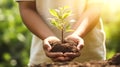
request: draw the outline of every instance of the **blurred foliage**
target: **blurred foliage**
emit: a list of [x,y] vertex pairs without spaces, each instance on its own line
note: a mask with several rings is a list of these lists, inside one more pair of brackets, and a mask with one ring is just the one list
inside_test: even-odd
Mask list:
[[119,52],[120,52],[120,27],[119,29],[120,25],[120,7],[119,9],[120,5],[120,0],[106,0],[104,8],[103,7],[102,18],[104,23],[104,27],[106,35],[106,41],[107,55],[107,59],[111,58],[113,55]]
[[26,66],[27,62],[28,64],[29,57],[29,53],[30,45],[31,35],[24,25],[23,23],[22,25],[22,21],[19,14],[19,11],[17,3],[14,2],[16,1],[10,0],[0,0],[0,67],[22,67]]
[[[22,22],[19,12],[18,5],[14,0],[0,0],[0,67],[26,67],[29,59],[30,44],[31,40],[31,33],[27,29]],[[114,1],[119,1],[120,2],[119,0],[110,0],[107,2],[113,1],[112,3],[114,2],[116,3],[114,4],[112,5],[111,6],[109,2],[104,8],[103,13],[102,11],[102,16],[104,24],[104,26],[106,34],[106,39],[107,55],[107,59],[111,58],[115,53],[120,52],[120,33],[119,35],[120,31],[119,27],[120,25],[120,8],[116,8],[116,7],[120,7],[119,3],[117,4],[116,4],[117,2]]]

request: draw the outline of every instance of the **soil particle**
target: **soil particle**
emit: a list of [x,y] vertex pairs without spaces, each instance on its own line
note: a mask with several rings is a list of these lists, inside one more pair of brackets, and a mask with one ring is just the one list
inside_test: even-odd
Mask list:
[[81,63],[77,62],[61,62],[47,63],[43,63],[36,65],[30,67],[120,67],[120,53],[118,53],[111,58],[111,59],[104,61],[97,61],[93,60],[88,62]]
[[116,53],[118,54],[115,54],[112,58],[108,60],[108,63],[111,65],[120,65],[120,53]]
[[105,61],[98,61],[100,62],[94,61],[92,61],[90,62],[81,63],[77,62],[66,62],[62,63],[58,62],[52,63],[45,63],[33,66],[34,67],[120,67],[119,65],[110,65]]

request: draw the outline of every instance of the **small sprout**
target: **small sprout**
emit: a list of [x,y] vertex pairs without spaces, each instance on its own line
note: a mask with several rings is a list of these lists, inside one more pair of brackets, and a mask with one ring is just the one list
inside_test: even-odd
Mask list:
[[70,32],[74,30],[71,30],[71,26],[70,23],[65,19],[67,18],[71,15],[72,11],[68,9],[70,8],[67,6],[63,6],[65,7],[61,7],[57,9],[49,9],[50,14],[54,17],[50,19],[51,24],[55,26],[56,28],[60,30],[62,35],[61,34],[62,42],[63,44],[63,40],[64,36],[63,38],[65,32]]

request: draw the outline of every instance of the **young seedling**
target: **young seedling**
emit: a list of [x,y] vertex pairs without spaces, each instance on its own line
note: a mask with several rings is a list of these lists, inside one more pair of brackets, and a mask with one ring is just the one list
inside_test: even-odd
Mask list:
[[49,10],[50,14],[54,17],[50,19],[51,24],[53,24],[57,29],[61,31],[61,40],[63,44],[64,41],[64,33],[69,32],[71,32],[72,31],[70,25],[70,24],[66,19],[71,15],[72,11],[68,9],[68,6],[63,6],[65,7],[61,7],[57,9],[51,9]]
[[72,12],[73,11],[69,10],[70,9],[66,6],[62,7],[61,7],[57,9],[51,9],[49,10],[50,14],[54,17],[52,18],[50,18],[50,20],[51,24],[57,28],[57,29],[61,31],[61,42],[63,43],[54,43],[54,45],[55,45],[51,51],[54,52],[64,52],[62,53],[69,52],[76,52],[77,50],[75,45],[74,47],[74,43],[69,43],[64,41],[64,34],[67,32],[72,32],[73,30],[72,31],[71,26],[67,19],[71,14]]

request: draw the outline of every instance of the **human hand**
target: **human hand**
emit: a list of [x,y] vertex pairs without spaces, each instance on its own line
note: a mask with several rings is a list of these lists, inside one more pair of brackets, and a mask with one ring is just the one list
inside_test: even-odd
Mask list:
[[73,42],[77,44],[77,49],[80,50],[82,49],[84,45],[84,41],[81,37],[76,34],[73,34],[68,36],[65,38],[66,43],[67,42]]
[[64,54],[65,56],[71,58],[68,60],[71,60],[75,58],[76,57],[80,56],[80,50],[83,48],[84,44],[84,40],[82,38],[75,34],[74,34],[67,36],[65,39],[66,42],[73,42],[77,44],[76,47],[78,51],[79,52],[67,52]]
[[57,37],[53,36],[51,36],[49,37],[45,39],[44,39],[43,43],[43,47],[46,55],[47,56],[53,60],[54,61],[61,61],[59,62],[66,61],[67,60],[66,56],[65,58],[63,52],[52,52],[50,51],[52,48],[50,44],[57,42],[61,42],[60,41]]
[[[44,50],[46,55],[47,56],[53,60],[53,61],[57,62],[60,61],[58,62],[70,61],[74,59],[76,57],[80,56],[80,53],[78,52],[75,53],[71,52],[64,52],[66,53],[60,52],[52,52],[50,51],[52,48],[50,44],[52,43],[59,42],[61,41],[57,38],[58,37],[52,36],[47,38],[46,38],[43,43]],[[76,36],[76,37],[72,35],[69,36],[65,38],[67,39],[64,40],[68,41],[72,41],[70,40],[74,41],[75,39],[75,42],[78,42],[82,41],[82,43],[80,43],[77,45],[77,49],[80,50],[82,47],[80,45],[83,45],[83,41],[79,38]],[[80,48],[78,47],[80,46]],[[77,40],[78,40],[79,41],[77,41]]]

